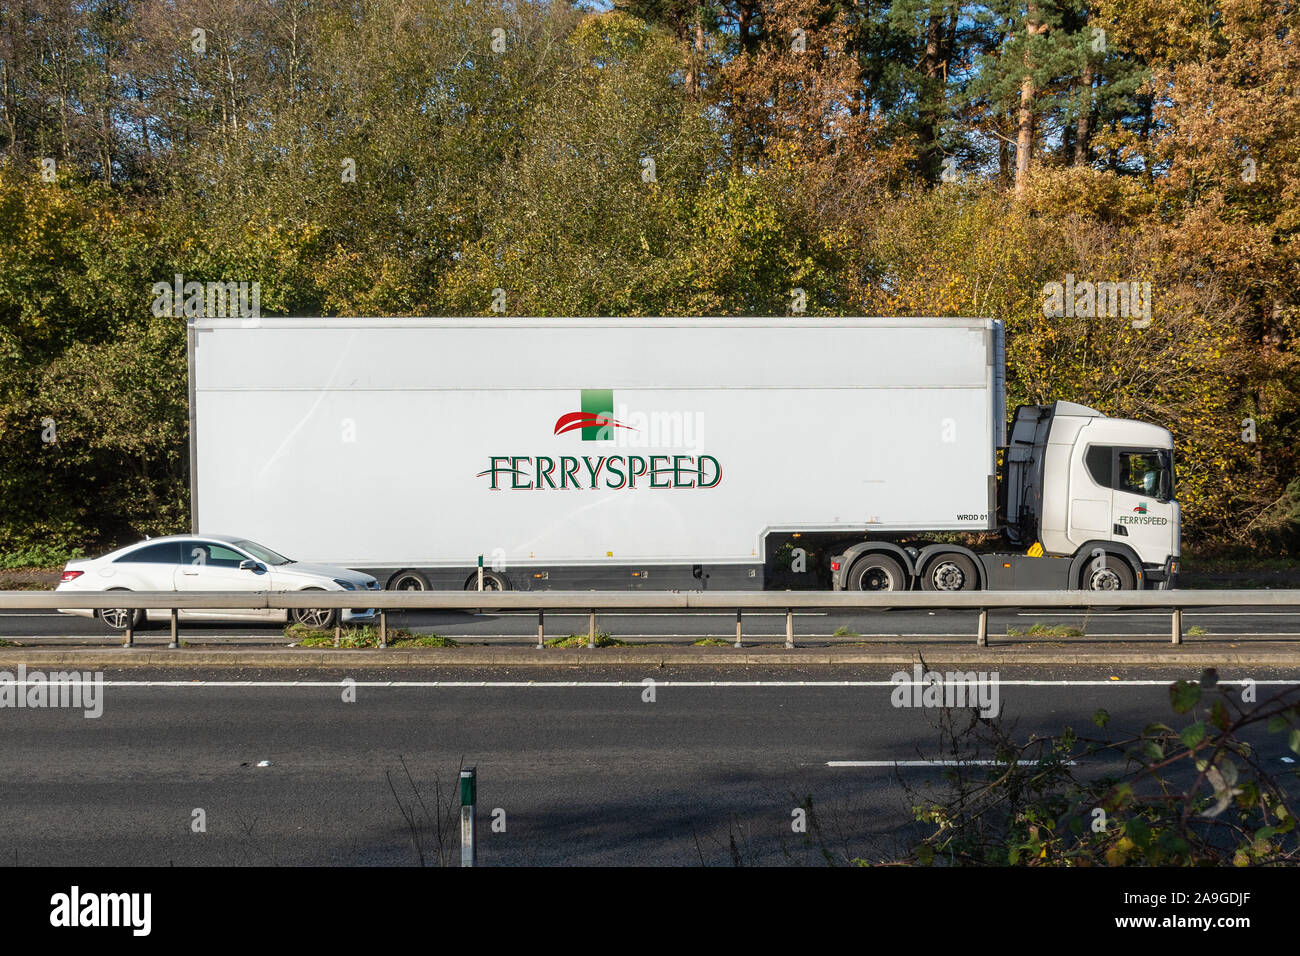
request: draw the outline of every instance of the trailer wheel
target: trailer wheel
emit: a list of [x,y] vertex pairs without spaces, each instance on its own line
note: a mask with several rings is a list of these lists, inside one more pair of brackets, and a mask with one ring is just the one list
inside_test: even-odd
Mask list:
[[[130,623],[132,630],[139,629],[144,622],[146,612],[142,609],[112,608],[105,608],[98,611],[97,615],[108,628],[114,631],[124,632]],[[124,591],[130,589],[120,588],[112,588],[108,591]]]
[[977,573],[974,563],[966,556],[959,553],[944,553],[936,556],[928,563],[921,577],[922,590],[928,591],[951,592],[977,590],[979,585]]
[[860,558],[852,565],[848,578],[848,589],[858,591],[901,591],[907,589],[907,578],[901,565],[893,558],[881,553],[871,553]]
[[1102,554],[1085,565],[1081,581],[1082,590],[1101,591],[1116,591],[1133,590],[1135,586],[1133,573],[1123,559],[1115,555]]
[[[510,579],[506,575],[484,569],[483,575],[483,586],[484,592],[493,591],[497,592],[513,590]],[[485,605],[471,610],[475,614],[495,614],[501,609],[495,606]],[[466,580],[464,588],[467,591],[477,591],[477,570]]]
[[[291,623],[301,624],[311,629],[325,629],[334,627],[337,619],[341,612],[337,609],[329,608],[292,608],[289,615]],[[306,588],[302,591],[320,591],[320,588]]]
[[422,573],[412,570],[404,570],[393,576],[386,585],[387,590],[426,591],[431,589],[429,581]]
[[[505,591],[513,589],[509,578],[505,575],[493,571],[485,570],[483,574],[483,591]],[[466,581],[464,589],[471,591],[477,590],[478,575],[476,570]]]

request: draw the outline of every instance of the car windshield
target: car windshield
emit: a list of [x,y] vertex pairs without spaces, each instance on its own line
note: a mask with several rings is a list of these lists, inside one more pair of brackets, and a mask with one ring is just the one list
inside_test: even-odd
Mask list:
[[293,563],[290,559],[266,547],[247,540],[238,540],[234,545],[252,555],[258,560],[269,565],[281,565]]

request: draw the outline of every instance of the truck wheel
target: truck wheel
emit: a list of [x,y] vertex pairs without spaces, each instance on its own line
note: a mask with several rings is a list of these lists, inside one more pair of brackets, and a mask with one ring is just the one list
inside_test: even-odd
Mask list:
[[957,553],[945,553],[936,556],[928,563],[921,578],[922,589],[928,591],[952,592],[977,590],[979,586],[977,572],[974,564],[967,556]]
[[1082,574],[1081,584],[1082,590],[1101,591],[1116,591],[1133,590],[1135,586],[1133,573],[1123,559],[1113,555],[1102,555],[1087,563]]
[[[139,628],[144,622],[146,613],[143,609],[111,608],[100,609],[97,613],[102,622],[112,631],[125,632],[129,623],[133,631]],[[119,588],[113,588],[108,591],[124,591],[129,589]]]
[[[340,610],[331,608],[294,608],[290,610],[290,622],[300,624],[313,629],[325,629],[334,627]],[[303,591],[320,591],[320,588],[307,588]]]
[[[493,591],[498,592],[512,590],[512,585],[509,578],[503,574],[491,571],[485,570],[483,576],[483,586],[484,592]],[[472,614],[491,614],[496,613],[501,609],[494,606],[486,605],[473,609]],[[477,591],[477,571],[466,580],[465,591]]]
[[[483,576],[483,591],[503,591],[512,590],[511,582],[507,576],[493,571],[485,570]],[[466,580],[465,589],[470,591],[477,590],[477,570]]]
[[421,572],[410,570],[404,570],[395,575],[387,582],[386,589],[393,590],[426,591],[431,589],[428,579]]
[[901,591],[907,589],[907,580],[902,567],[895,559],[883,554],[867,554],[860,558],[852,565],[848,578],[848,589],[858,591]]

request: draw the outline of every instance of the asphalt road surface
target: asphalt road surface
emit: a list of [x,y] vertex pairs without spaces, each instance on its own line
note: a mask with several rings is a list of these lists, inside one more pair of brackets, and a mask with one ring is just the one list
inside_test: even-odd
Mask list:
[[[264,673],[127,671],[107,675],[102,716],[92,720],[73,710],[0,709],[0,860],[17,865],[414,865],[456,861],[455,783],[461,762],[477,767],[480,864],[823,864],[826,859],[893,859],[917,833],[910,807],[945,792],[940,710],[893,706],[888,668],[673,669],[481,670],[459,667],[409,673],[275,672]],[[1169,708],[1168,682],[1193,675],[1146,669],[1117,673],[1038,669],[999,675],[999,717],[1021,739],[1071,726],[1085,732],[1099,707],[1112,713],[1111,734],[1124,734],[1157,719],[1185,725]],[[1264,766],[1296,784],[1283,735],[1260,733],[1249,736]],[[814,814],[808,835],[793,831],[794,810],[811,798]],[[1223,678],[1297,682],[1300,669],[1287,673],[1222,674]],[[1083,775],[1117,770],[1114,758],[1096,758],[1077,768]],[[454,815],[439,840],[439,814]],[[1260,698],[1284,688],[1260,683]],[[987,757],[989,752],[962,748],[966,757]],[[344,676],[357,681],[350,703]]]
[[[796,639],[803,645],[852,643],[866,639],[973,642],[977,619],[975,612],[890,610],[882,612],[808,613],[795,615]],[[1077,628],[1085,635],[1064,638],[1073,641],[1146,638],[1167,643],[1171,616],[1164,611],[1098,612],[990,611],[989,630],[990,637],[1017,635],[1023,640],[1035,624],[1047,628]],[[686,613],[672,611],[659,613],[612,613],[598,615],[598,627],[631,642],[688,644],[705,637],[735,639],[734,612]],[[537,615],[527,612],[488,614],[424,611],[389,614],[390,625],[474,642],[516,644],[536,643]],[[1259,609],[1224,608],[1183,612],[1184,634],[1188,643],[1234,636],[1300,639],[1300,609]],[[50,611],[0,610],[0,639],[15,641],[42,639],[74,643],[121,642],[98,621]],[[185,639],[190,642],[282,643],[282,625],[255,622],[237,624],[181,621]],[[784,640],[784,614],[755,612],[743,616],[744,634],[760,643]],[[587,615],[548,612],[545,621],[548,638],[587,632]],[[139,643],[167,643],[167,624],[153,623],[136,634]]]

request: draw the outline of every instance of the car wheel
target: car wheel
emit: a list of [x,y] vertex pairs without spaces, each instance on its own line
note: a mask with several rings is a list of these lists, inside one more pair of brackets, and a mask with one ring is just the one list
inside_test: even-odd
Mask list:
[[926,591],[947,592],[978,590],[978,578],[974,564],[967,556],[957,553],[945,553],[937,556],[928,563],[921,579],[922,589]]
[[899,562],[885,554],[871,553],[860,558],[852,565],[848,578],[848,589],[856,591],[901,591],[907,589],[907,580],[903,569]]
[[[136,630],[143,624],[146,612],[142,609],[112,608],[99,609],[97,614],[103,623],[111,630],[118,632],[124,632],[130,625],[131,630]],[[129,589],[119,588],[114,588],[109,591],[124,591]]]
[[[326,629],[334,627],[340,613],[339,609],[313,608],[294,608],[289,610],[291,623],[300,624],[312,629]],[[320,588],[307,588],[303,591],[320,591]]]

